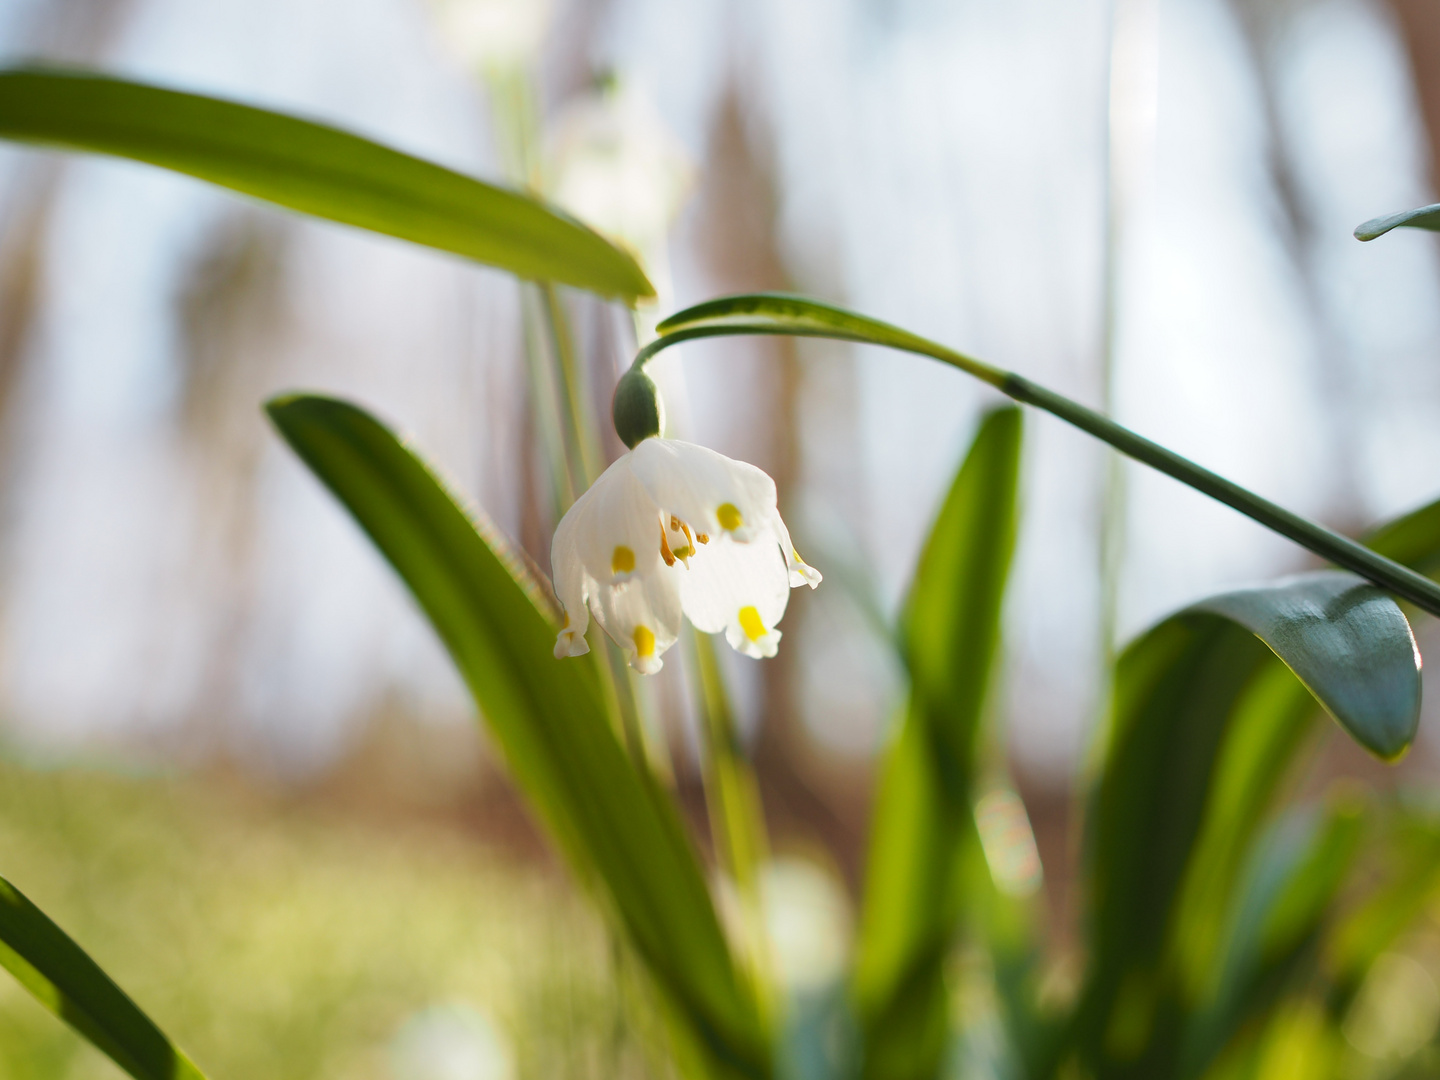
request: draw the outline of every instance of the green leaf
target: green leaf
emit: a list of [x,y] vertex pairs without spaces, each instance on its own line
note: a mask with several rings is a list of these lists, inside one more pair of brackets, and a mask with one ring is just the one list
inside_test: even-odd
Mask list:
[[137,1080],[204,1080],[203,1074],[77,944],[9,882],[0,877],[0,961],[42,1005],[60,1017]]
[[1344,536],[1293,513],[1127,429],[1091,409],[1017,375],[878,320],[802,297],[778,294],[747,294],[708,301],[676,314],[658,325],[659,337],[639,351],[631,369],[639,369],[661,351],[687,340],[728,335],[785,335],[819,337],[878,345],[926,356],[952,366],[987,383],[1017,401],[1043,409],[1116,448],[1123,453],[1219,501],[1329,561],[1358,574],[1440,617],[1440,586]]
[[329,126],[231,102],[97,75],[29,69],[0,71],[0,138],[124,157],[174,170],[302,213],[404,239],[510,271],[524,278],[558,282],[631,302],[654,291],[634,259],[579,222],[529,196],[486,183]]
[[1187,1024],[1180,1075],[1199,1078],[1237,1034],[1258,1034],[1280,999],[1314,966],[1322,931],[1359,850],[1365,830],[1364,803],[1343,790],[1334,797],[1320,822],[1313,813],[1300,812],[1283,821],[1253,853],[1219,964],[1219,986],[1210,1003]]
[[1387,807],[1367,862],[1372,863],[1368,892],[1338,920],[1325,946],[1324,965],[1331,982],[1328,1007],[1337,1018],[1345,1014],[1375,959],[1432,907],[1440,887],[1440,817],[1433,806],[1421,809],[1403,803]]
[[[1202,829],[1190,857],[1186,880],[1178,903],[1170,945],[1191,998],[1206,993],[1215,953],[1221,948],[1229,898],[1250,847],[1300,749],[1310,741],[1316,728],[1314,698],[1277,658],[1267,662],[1232,705],[1207,800]],[[1440,568],[1440,504],[1438,500],[1382,527],[1367,537],[1367,545],[1417,570],[1432,572]]]
[[1202,601],[1194,609],[1223,615],[1254,633],[1277,654],[1321,704],[1357,742],[1383,760],[1394,760],[1407,750],[1417,731],[1421,696],[1419,652],[1406,617],[1389,597],[1347,573],[1323,571],[1294,577],[1284,584],[1234,592]]
[[597,882],[689,1037],[681,1052],[700,1056],[713,1076],[766,1077],[770,1070],[769,1048],[754,999],[737,973],[697,861],[670,800],[638,769],[617,742],[591,659],[554,659],[555,630],[532,602],[518,565],[506,559],[500,539],[466,515],[430,472],[390,431],[356,406],[323,397],[289,396],[271,400],[267,410],[286,440],[351,513],[405,581],[459,667],[517,780],[584,877]]
[[1355,237],[1362,241],[1369,241],[1379,237],[1398,227],[1409,227],[1426,229],[1432,231],[1440,231],[1440,203],[1425,206],[1371,219],[1358,226],[1354,232]]
[[904,653],[911,677],[911,694],[900,729],[884,760],[873,819],[854,987],[864,1038],[864,1074],[885,1078],[932,1077],[938,1073],[948,1038],[949,1007],[944,968],[961,910],[960,880],[963,846],[972,833],[973,778],[981,720],[1000,634],[1001,603],[1014,548],[1021,417],[1018,409],[1006,406],[987,415],[944,503],[921,556],[904,619]]
[[[1126,649],[1116,667],[1109,750],[1089,821],[1093,963],[1078,1013],[1085,1056],[1118,1075],[1162,1075],[1174,1061],[1182,1016],[1200,991],[1177,956],[1195,945],[1174,934],[1176,905],[1186,911],[1181,885],[1205,886],[1186,875],[1202,835],[1226,735],[1245,717],[1259,714],[1262,722],[1245,764],[1277,764],[1297,743],[1296,729],[1307,712],[1285,701],[1284,680],[1271,675],[1269,645],[1329,712],[1378,753],[1390,756],[1407,746],[1418,720],[1419,686],[1417,656],[1405,617],[1388,597],[1349,574],[1324,572],[1209,600],[1162,622]],[[1208,913],[1227,907],[1227,893],[1209,897]],[[1225,853],[1230,860],[1245,852],[1243,845]],[[1267,704],[1263,713],[1237,707]],[[1239,822],[1242,836],[1255,822]]]

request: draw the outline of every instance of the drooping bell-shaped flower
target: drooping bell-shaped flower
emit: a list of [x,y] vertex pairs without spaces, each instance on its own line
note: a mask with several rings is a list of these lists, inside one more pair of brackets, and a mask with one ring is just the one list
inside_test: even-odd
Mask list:
[[691,443],[646,436],[616,462],[577,500],[558,525],[551,550],[556,591],[568,617],[554,647],[557,658],[589,652],[584,636],[591,613],[637,669],[646,675],[662,668],[661,656],[678,638],[683,613],[699,631],[723,632],[732,647],[750,657],[773,657],[781,635],[776,626],[786,609],[789,588],[820,583],[821,575],[801,559],[778,512],[775,483],[764,471]]

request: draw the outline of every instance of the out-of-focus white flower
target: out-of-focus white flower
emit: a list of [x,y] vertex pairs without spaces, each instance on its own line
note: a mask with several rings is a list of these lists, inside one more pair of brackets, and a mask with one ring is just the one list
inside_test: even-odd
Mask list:
[[485,1014],[465,1003],[454,1002],[428,1007],[413,1015],[398,1032],[390,1047],[391,1069],[395,1080],[514,1080],[516,1072],[513,1053],[502,1031]]
[[844,890],[832,874],[811,861],[792,857],[781,857],[768,862],[761,875],[761,896],[765,928],[776,975],[783,986],[792,993],[820,990],[838,978],[845,967],[851,933],[851,917]]
[[445,45],[461,62],[488,72],[511,70],[523,67],[537,56],[550,26],[552,11],[552,0],[433,0],[439,30]]
[[550,144],[550,195],[557,203],[593,227],[634,251],[649,274],[667,276],[665,245],[670,226],[692,186],[695,171],[688,154],[666,126],[646,96],[628,84],[609,87],[568,104],[555,123]]
[[662,654],[678,639],[682,614],[704,633],[724,632],[732,648],[755,658],[774,656],[781,634],[775,627],[787,607],[789,588],[820,583],[821,575],[801,559],[778,512],[775,483],[764,471],[694,444],[651,436],[615,462],[574,504],[558,525],[551,550],[556,591],[568,617],[554,647],[557,658],[589,652],[584,636],[590,612],[641,673],[660,671]]

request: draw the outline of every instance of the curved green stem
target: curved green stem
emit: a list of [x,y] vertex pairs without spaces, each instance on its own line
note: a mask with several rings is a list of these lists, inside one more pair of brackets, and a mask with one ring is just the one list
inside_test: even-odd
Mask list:
[[1045,410],[1133,458],[1225,504],[1331,562],[1353,572],[1440,617],[1440,586],[1350,539],[1283,508],[1108,419],[1097,412],[1026,379],[886,323],[801,297],[775,294],[750,294],[719,299],[691,307],[659,324],[659,337],[638,353],[632,367],[641,367],[661,351],[686,340],[729,335],[784,335],[817,337],[883,346],[937,359],[980,379],[1015,400]]

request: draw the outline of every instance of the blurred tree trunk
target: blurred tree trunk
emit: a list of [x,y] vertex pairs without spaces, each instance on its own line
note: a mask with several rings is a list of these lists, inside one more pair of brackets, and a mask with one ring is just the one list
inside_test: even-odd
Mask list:
[[1440,192],[1440,3],[1435,0],[1389,0],[1389,6],[1395,15],[1409,54],[1417,94],[1428,135],[1430,150],[1430,176],[1432,188]]

